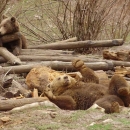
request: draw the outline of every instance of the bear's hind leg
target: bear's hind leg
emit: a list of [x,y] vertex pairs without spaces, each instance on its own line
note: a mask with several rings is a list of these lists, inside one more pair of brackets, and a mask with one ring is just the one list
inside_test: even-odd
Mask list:
[[125,87],[123,88],[119,88],[118,91],[117,91],[120,96],[128,96],[129,94],[129,89]]
[[111,105],[110,112],[113,113],[119,113],[120,111],[120,106],[118,102],[113,102]]
[[129,95],[129,87],[125,79],[122,77],[118,75],[114,75],[111,79],[110,83],[109,84],[109,94],[116,95],[120,97],[120,96],[124,96],[125,97]]

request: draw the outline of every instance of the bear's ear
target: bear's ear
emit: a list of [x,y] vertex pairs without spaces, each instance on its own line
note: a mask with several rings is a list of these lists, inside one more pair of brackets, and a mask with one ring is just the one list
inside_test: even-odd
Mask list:
[[5,15],[2,15],[2,19],[4,19],[9,18]]
[[15,22],[16,20],[16,18],[15,17],[11,17],[11,22]]

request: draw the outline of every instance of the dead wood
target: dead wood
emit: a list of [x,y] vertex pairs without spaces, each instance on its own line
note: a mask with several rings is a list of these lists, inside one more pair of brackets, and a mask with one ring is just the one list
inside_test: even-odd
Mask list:
[[35,46],[30,47],[28,48],[35,49],[52,49],[56,50],[65,49],[71,49],[82,48],[97,47],[105,47],[118,46],[122,45],[124,43],[123,39],[115,39],[113,40],[109,40],[93,41],[89,40],[85,41],[69,42],[65,42],[61,41],[54,43],[47,44]]
[[48,100],[46,97],[41,97],[37,98],[29,98],[15,99],[1,100],[0,101],[0,111],[5,111],[13,109],[13,108],[23,106],[23,105],[32,103],[37,102],[42,102]]
[[70,51],[64,50],[66,51],[62,50],[51,50],[47,49],[49,50],[37,49],[22,49],[21,52],[20,56],[21,55],[32,55],[45,56],[43,55],[48,56],[58,55],[56,56],[65,55],[70,55],[74,54],[74,51]]
[[38,89],[35,89],[35,87],[32,93],[32,97],[38,97]]
[[38,107],[38,106],[41,107],[54,107],[59,108],[57,106],[48,100],[41,102],[37,102],[29,104],[24,105],[20,107],[19,107],[14,108],[10,111],[13,112],[21,110],[24,110],[29,108]]
[[[42,65],[51,67],[53,69],[63,71],[68,71],[66,70],[70,71],[74,71],[74,69],[71,64],[71,62],[67,62],[55,61],[47,61],[39,63],[24,65],[15,66],[3,67],[3,68],[5,72],[9,70],[10,70],[9,73],[26,73],[28,72],[33,68],[37,66],[41,66]],[[99,70],[103,69],[101,70],[106,70],[111,69],[109,70],[113,69],[113,65],[112,62],[109,66],[108,63],[104,62],[93,62],[91,63],[86,63],[87,66],[95,70]]]
[[107,50],[103,51],[103,58],[106,59],[118,60],[125,61],[130,61],[130,51],[126,50],[119,50],[121,51],[113,50]]
[[5,60],[6,58],[6,62],[7,61],[13,65],[20,65],[22,63],[20,59],[19,58],[15,56],[5,48],[4,47],[0,47],[0,54]]
[[31,91],[26,89],[18,82],[14,80],[13,79],[12,84],[13,87],[18,89],[21,94],[25,97],[29,97],[30,96],[32,92]]
[[[2,77],[3,79],[3,80],[2,83],[3,81],[2,86],[3,88],[7,88],[11,87],[13,79],[11,76],[6,76],[6,75]],[[3,77],[4,77],[5,78],[3,78]]]

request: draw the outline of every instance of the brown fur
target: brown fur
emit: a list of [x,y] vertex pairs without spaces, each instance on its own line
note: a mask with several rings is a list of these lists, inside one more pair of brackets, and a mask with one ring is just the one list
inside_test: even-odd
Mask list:
[[[63,75],[58,78],[54,79],[48,86],[49,88],[46,89],[46,94],[51,91],[52,91],[51,95],[47,95],[52,102],[53,102],[61,108],[63,108],[65,107],[65,109],[67,104],[68,105],[68,98],[70,98],[71,102],[75,103],[76,101],[76,106],[74,104],[69,106],[75,106],[74,108],[67,108],[70,109],[80,109],[84,110],[89,108],[96,100],[106,95],[107,89],[106,87],[98,84],[92,83],[85,83],[81,81],[79,82],[73,81],[75,80],[71,77],[67,75]],[[64,102],[64,104],[65,106],[63,107],[63,105],[59,105],[60,103],[56,100],[59,100],[60,98],[60,101]],[[67,82],[64,82],[65,80],[64,76],[65,78],[66,76],[68,80],[65,81]],[[54,97],[52,96],[53,94],[54,96]],[[67,97],[67,102],[66,100]],[[59,79],[60,77],[60,81]],[[66,104],[65,103],[66,101]]]
[[130,103],[130,89],[125,79],[122,77],[118,75],[114,75],[111,80],[109,86],[109,93],[112,94],[116,95],[122,99],[126,107],[128,107]]
[[[105,95],[105,96],[95,101],[95,103],[99,105],[101,107],[105,109],[105,112],[109,114],[109,113],[118,112],[119,112],[119,104],[120,106],[124,106],[124,105],[123,101],[117,96],[115,95]],[[115,106],[113,108],[113,105],[117,105]]]
[[85,65],[83,61],[79,60],[75,59],[77,60],[73,60],[72,63],[72,64],[74,67],[75,68],[82,74],[83,78],[83,82],[85,82],[89,83],[90,82],[95,83],[99,83],[99,78],[98,77],[93,70],[89,68]]
[[15,17],[9,17],[3,16],[3,18],[0,24],[0,36],[3,37],[6,35],[8,35],[18,32],[20,33],[20,39],[18,40],[6,43],[4,43],[0,46],[5,47],[11,52],[15,55],[19,55],[22,48],[25,49],[27,48],[26,39],[20,32],[19,29],[19,25]]
[[[122,82],[122,85],[126,82],[122,77],[118,76],[114,76],[111,81],[110,84],[109,88],[105,86],[98,84],[97,83],[98,79],[95,75],[94,71],[89,68],[85,66],[83,62],[79,60],[77,60],[78,62],[72,62],[75,68],[78,68],[82,75],[86,82],[87,81],[92,81],[95,83],[89,82],[90,83],[79,81],[77,81],[71,77],[67,75],[64,75],[57,78],[52,81],[48,86],[45,91],[45,94],[50,100],[61,108],[64,109],[68,109],[72,110],[79,109],[87,109],[92,106],[95,101],[99,106],[105,108],[105,112],[108,113],[118,112],[119,110],[119,105],[123,106],[124,104],[121,97],[119,96],[119,92],[120,88],[127,88],[127,86],[120,86],[118,88],[117,80]],[[90,80],[88,79],[89,77],[90,79]],[[120,80],[117,79],[119,78]]]

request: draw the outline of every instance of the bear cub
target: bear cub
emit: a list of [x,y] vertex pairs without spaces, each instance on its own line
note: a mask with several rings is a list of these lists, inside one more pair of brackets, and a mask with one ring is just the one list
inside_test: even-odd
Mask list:
[[26,39],[20,32],[19,25],[19,24],[15,17],[8,17],[4,15],[3,14],[2,20],[0,24],[0,37],[5,37],[3,36],[12,34],[16,33],[19,33],[20,38],[17,40],[6,43],[1,43],[1,44],[0,46],[3,47],[7,48],[9,51],[15,55],[19,55],[21,50],[21,49],[25,49],[27,48]]

